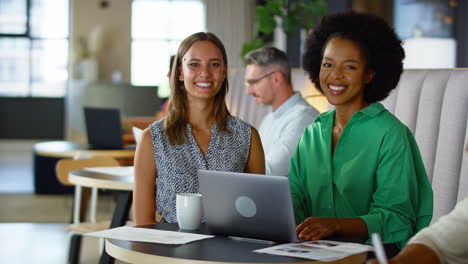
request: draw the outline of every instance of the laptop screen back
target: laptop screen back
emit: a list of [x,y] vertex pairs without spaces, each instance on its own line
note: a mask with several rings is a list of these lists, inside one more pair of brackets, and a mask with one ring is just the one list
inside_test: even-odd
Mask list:
[[119,109],[85,107],[84,112],[86,125],[86,129],[88,138],[88,144],[90,144],[93,149],[123,149],[122,134],[122,130]]
[[251,238],[281,242],[298,242],[296,228],[288,178],[280,176],[270,176],[242,173],[198,170],[199,188],[202,198],[206,224],[210,232],[218,234]]

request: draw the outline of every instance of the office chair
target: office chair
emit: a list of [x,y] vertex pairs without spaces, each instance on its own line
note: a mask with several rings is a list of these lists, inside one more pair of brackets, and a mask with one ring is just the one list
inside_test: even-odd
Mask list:
[[144,130],[137,127],[133,126],[132,128],[132,132],[134,136],[136,144],[138,144],[139,143],[142,136],[143,131]]

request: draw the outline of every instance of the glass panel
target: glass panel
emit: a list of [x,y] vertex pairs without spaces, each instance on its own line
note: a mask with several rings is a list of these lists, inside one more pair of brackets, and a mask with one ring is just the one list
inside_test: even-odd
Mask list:
[[442,1],[436,0],[416,1],[394,0],[394,19],[395,29],[397,33],[403,40],[403,47],[405,51],[404,69],[417,68],[453,68],[456,64],[456,40],[454,37],[454,21],[455,9],[457,5],[457,1]]
[[177,39],[182,40],[188,36],[196,32],[205,31],[205,16],[204,5],[199,1],[173,1],[170,11],[169,22],[170,27],[167,28],[169,35],[171,39]]
[[132,5],[132,38],[152,38],[167,39],[168,35],[170,8],[170,3],[167,1],[137,1],[135,0]]
[[176,55],[178,48],[182,41],[183,40],[174,40],[176,41],[171,41],[169,42],[169,46],[170,54],[172,55]]
[[203,2],[197,0],[171,1],[164,0],[154,1],[141,1],[134,0],[132,7],[132,38],[174,39],[181,40],[193,33],[205,30],[205,14]]
[[141,41],[132,41],[132,51],[131,68],[132,84],[144,86],[159,85],[163,83],[167,79],[168,65],[170,57],[170,48],[167,41],[155,41],[141,40]]
[[401,38],[404,39],[419,37],[453,38],[454,32],[454,18],[456,3],[455,4],[450,1],[429,0],[425,1],[418,1],[396,0],[394,3],[394,22],[396,31]]
[[55,97],[60,97],[65,95],[66,87],[68,76],[67,64],[68,40],[33,40],[32,45],[32,85],[31,90],[32,96]]
[[68,1],[62,0],[63,1],[51,0],[31,0],[31,33],[32,37],[51,38],[68,38],[68,18],[69,14],[68,7]]
[[170,56],[175,54],[181,41],[188,36],[196,32],[205,31],[205,14],[203,1],[197,0],[175,0],[173,1],[161,0],[150,1],[146,0],[134,0],[132,4],[132,40],[131,81],[133,85],[167,85],[167,79],[166,75]]
[[26,4],[26,0],[0,0],[0,34],[26,34],[27,21]]
[[0,96],[25,96],[28,94],[29,78],[29,47],[30,43],[27,38],[0,38]]

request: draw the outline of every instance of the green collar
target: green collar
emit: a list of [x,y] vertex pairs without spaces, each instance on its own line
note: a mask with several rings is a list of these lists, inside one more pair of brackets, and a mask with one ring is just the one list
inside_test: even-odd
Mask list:
[[383,111],[386,111],[386,108],[380,103],[376,102],[371,104],[367,107],[357,112],[359,113],[359,112],[372,117],[377,115]]
[[[353,114],[353,116],[359,115],[359,113],[372,117],[377,115],[382,112],[388,110],[380,103],[376,102],[371,104],[367,107]],[[325,112],[319,115],[319,119],[326,119],[329,117],[333,117],[335,114],[336,110],[334,109],[331,110],[326,112]]]

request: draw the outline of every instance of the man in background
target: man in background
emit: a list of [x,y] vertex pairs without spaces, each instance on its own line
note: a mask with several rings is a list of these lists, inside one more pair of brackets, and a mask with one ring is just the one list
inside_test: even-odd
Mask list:
[[306,127],[311,124],[319,112],[305,101],[299,93],[293,91],[291,76],[291,69],[287,55],[280,50],[272,47],[265,47],[250,52],[245,56],[246,68],[244,77],[247,93],[255,98],[257,104],[271,105],[273,111],[264,118],[260,126],[259,131],[265,153],[266,169],[266,174],[271,175],[284,176],[288,174],[290,164],[290,160],[296,148],[298,141]]

